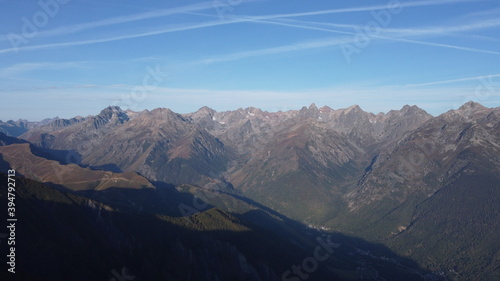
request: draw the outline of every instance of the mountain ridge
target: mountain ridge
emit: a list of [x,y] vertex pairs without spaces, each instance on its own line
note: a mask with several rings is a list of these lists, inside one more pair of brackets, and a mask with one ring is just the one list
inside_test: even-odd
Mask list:
[[[483,249],[489,246],[495,249],[500,247],[493,238],[493,233],[482,226],[474,229],[457,221],[457,210],[440,207],[449,204],[449,198],[459,201],[470,214],[459,212],[470,221],[481,220],[495,229],[499,228],[498,218],[493,215],[482,218],[477,210],[487,213],[495,213],[486,206],[475,206],[468,193],[478,192],[476,196],[493,204],[500,203],[494,183],[500,173],[500,108],[487,108],[477,103],[469,102],[459,108],[434,117],[418,107],[406,105],[400,109],[376,114],[365,112],[357,105],[335,110],[326,106],[318,108],[315,104],[296,110],[269,112],[251,107],[219,112],[204,106],[194,113],[179,114],[165,108],[135,112],[114,107],[105,108],[97,115],[71,121],[55,120],[48,124],[30,129],[20,137],[45,151],[67,151],[66,162],[95,169],[139,174],[155,184],[179,186],[185,185],[212,192],[219,192],[239,198],[245,198],[301,223],[352,235],[371,241],[381,241],[402,255],[416,259],[423,268],[436,272],[447,272],[450,268],[464,276],[492,276],[497,268],[485,264],[494,260],[495,252],[487,251],[473,267],[466,266],[461,261],[474,259],[478,254],[471,247],[461,246],[463,250],[444,255],[432,248],[442,249],[436,239],[447,238],[424,230],[437,231],[436,220],[446,226],[465,245],[467,240],[484,241],[476,244]],[[488,272],[481,273],[473,268],[488,267]],[[429,240],[428,245],[414,242],[424,238]],[[444,245],[454,248],[452,241],[444,241]],[[446,275],[453,280],[468,280],[464,279]],[[452,194],[449,190],[457,190],[460,194]],[[429,262],[428,256],[439,263]],[[232,199],[225,197],[217,203]],[[467,233],[460,233],[461,229],[467,229]]]

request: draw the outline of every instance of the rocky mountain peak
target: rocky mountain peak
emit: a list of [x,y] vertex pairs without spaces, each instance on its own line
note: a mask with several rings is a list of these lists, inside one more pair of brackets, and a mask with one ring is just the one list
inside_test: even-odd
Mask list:
[[415,105],[411,106],[407,104],[408,105],[404,105],[400,111],[403,112],[415,112],[420,110],[420,108],[416,106]]
[[329,113],[334,111],[333,109],[325,105],[326,106],[324,106],[319,109],[321,113]]
[[136,118],[139,123],[149,126],[152,128],[156,128],[168,126],[174,126],[174,124],[180,125],[184,123],[190,119],[186,116],[176,113],[171,110],[167,108],[158,108],[151,111],[147,112]]
[[299,117],[302,118],[318,118],[320,112],[319,111],[319,110],[314,103],[309,106],[310,107],[303,106],[299,112]]
[[409,106],[411,105],[405,105],[398,111],[391,112],[402,117],[407,117],[418,118],[423,120],[432,117],[432,115],[431,115],[424,110],[415,105]]
[[162,116],[160,117],[167,116],[175,115],[177,114],[167,108],[157,108],[149,112],[151,115],[156,116]]
[[[96,130],[99,130],[104,127],[111,125],[117,125],[122,124],[130,120],[126,112],[122,111],[119,106],[109,106],[104,109],[97,115],[86,120],[86,125]],[[61,127],[65,127],[73,125],[84,120],[77,120],[74,118],[72,118],[76,120],[66,120],[64,119],[60,120],[56,120],[51,123]]]
[[[357,105],[337,110],[312,104],[301,109],[275,113],[249,108],[220,112],[204,107],[193,113],[179,114],[165,108],[138,113],[124,112],[118,107],[108,107],[97,116],[57,121],[60,127],[42,126],[34,127],[23,137],[41,147],[30,151],[28,144],[0,133],[0,167],[14,167],[22,174],[30,174],[47,182],[90,191],[112,202],[123,199],[146,211],[174,211],[178,214],[181,203],[190,208],[195,203],[189,194],[207,194],[207,206],[224,206],[238,214],[238,219],[251,219],[269,226],[274,224],[254,211],[260,205],[280,216],[293,218],[294,223],[278,229],[289,229],[298,223],[308,223],[307,235],[314,239],[312,225],[358,235],[374,241],[383,241],[403,255],[411,254],[411,258],[428,268],[460,270],[474,261],[477,271],[463,271],[463,280],[491,280],[478,275],[479,271],[495,272],[497,266],[492,263],[498,243],[498,220],[491,208],[498,206],[498,183],[500,179],[500,108],[490,109],[470,101],[459,109],[434,117],[416,106],[405,105],[401,109],[375,115],[364,111]],[[394,272],[379,263],[388,259],[383,256],[366,268],[359,257],[353,257],[352,276],[377,276],[379,272]],[[80,157],[83,168],[76,165],[61,165],[42,156],[67,151],[73,151]],[[349,260],[352,251],[344,248],[355,241],[336,235],[335,240],[343,243],[336,260]],[[129,193],[130,187],[139,186],[152,187],[151,181],[160,187],[174,184],[177,188],[148,189],[146,193]],[[206,223],[212,216],[198,218],[192,213],[193,225],[207,231]],[[103,189],[112,192],[118,182],[126,193],[101,193]],[[400,269],[401,277],[384,280],[407,280],[408,271]],[[300,250],[288,267],[310,251]],[[185,255],[191,265],[196,254],[194,250]],[[417,274],[420,278],[410,280],[444,280]],[[143,235],[145,241],[154,246],[164,244],[150,242],[150,235]],[[123,124],[113,123],[121,117],[131,119]],[[493,249],[490,253],[478,255],[478,249]],[[213,223],[222,227],[224,236],[229,232],[225,224]],[[377,256],[366,250],[363,259]],[[141,194],[150,194],[161,201],[151,200]],[[288,241],[288,236],[276,235],[280,241]],[[220,280],[243,280],[237,276]],[[168,246],[161,254],[177,248]],[[120,214],[119,221],[129,224]],[[249,210],[239,201],[242,197]],[[169,231],[158,231],[162,237]],[[176,218],[167,220],[169,226]],[[243,244],[249,239],[245,233]],[[391,257],[389,264],[397,264]],[[130,176],[120,173],[127,170]],[[131,229],[143,229],[134,225]],[[318,276],[317,280],[328,280]]]
[[317,111],[318,109],[318,108],[315,103],[312,103],[309,107],[308,109],[311,110]]
[[194,120],[199,121],[202,119],[207,119],[205,118],[211,119],[214,117],[217,112],[213,109],[206,106],[204,106],[192,113],[183,114],[183,116],[185,116]]
[[365,112],[358,106],[360,105],[354,105],[352,106],[351,106],[343,110],[344,114],[353,113],[360,113]]
[[201,107],[197,112],[197,113],[202,114],[209,115],[211,116],[215,114],[216,112],[215,110],[209,107],[205,106]]
[[248,115],[255,116],[255,115],[259,115],[263,113],[261,109],[253,107],[249,107],[245,109]]
[[477,102],[469,101],[457,109],[455,110],[451,110],[443,114],[445,117],[450,118],[455,118],[456,115],[460,116],[466,120],[467,122],[475,120],[477,120],[480,116],[490,112],[490,109],[485,107],[478,103]]
[[473,101],[469,101],[461,106],[458,110],[459,112],[464,113],[472,113],[478,111],[488,109],[479,103]]
[[129,120],[128,115],[118,106],[108,106],[108,107],[102,110],[99,115],[95,116],[105,120],[110,121],[114,119],[115,120],[120,123],[121,123],[125,122]]
[[119,106],[109,106],[105,108],[101,111],[100,115],[101,114],[106,114],[119,113],[123,112]]

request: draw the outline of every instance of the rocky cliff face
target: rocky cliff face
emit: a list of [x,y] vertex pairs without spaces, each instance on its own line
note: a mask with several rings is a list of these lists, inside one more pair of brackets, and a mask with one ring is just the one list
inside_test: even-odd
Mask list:
[[[99,115],[67,120],[58,119],[25,133],[22,137],[39,146],[50,149],[74,151],[77,155],[70,160],[79,164],[108,169],[114,166],[114,171],[137,171],[152,180],[176,184],[187,183],[206,185],[214,181],[219,188],[228,188],[225,178],[230,178],[234,185],[245,191],[260,192],[261,187],[279,182],[290,173],[300,174],[305,171],[309,174],[304,185],[318,184],[317,174],[332,174],[320,177],[321,186],[330,185],[332,181],[344,182],[370,161],[379,148],[392,142],[431,117],[422,110],[407,106],[400,110],[376,115],[362,111],[358,106],[336,110],[326,107],[318,108],[313,105],[295,111],[270,113],[255,108],[239,109],[235,111],[218,112],[205,107],[192,114],[179,115],[167,109],[139,112],[123,111],[117,107],[107,107]],[[250,180],[249,175],[260,180]],[[320,168],[321,172],[310,172]]]
[[[256,108],[219,112],[206,107],[189,114],[177,114],[167,109],[139,112],[123,111],[117,107],[109,107],[96,116],[66,120],[55,120],[48,124],[30,129],[21,137],[45,149],[76,152],[75,164],[121,172],[137,172],[154,182],[193,185],[244,197],[306,224],[347,233],[374,241],[382,241],[400,253],[416,259],[420,264],[434,271],[454,271],[463,276],[490,276],[499,262],[494,258],[499,247],[493,235],[499,232],[498,211],[493,206],[499,205],[500,143],[500,108],[487,108],[471,102],[434,118],[416,106],[405,106],[399,110],[376,114],[366,112],[357,106],[335,110],[326,106],[319,108],[315,105],[285,112],[266,112]],[[473,268],[488,268],[488,272],[475,271],[464,264],[481,256]],[[445,232],[440,232],[438,224],[446,225]],[[455,237],[458,241],[447,241],[448,237]],[[474,246],[466,241],[479,241]],[[446,247],[457,250],[449,252]],[[475,249],[482,249],[479,255]]]
[[116,107],[108,107],[98,115],[62,128],[52,123],[23,134],[24,138],[44,148],[64,150],[73,150],[81,160],[80,164],[103,168],[114,167],[119,171],[135,171],[147,176],[150,180],[166,182],[175,184],[186,183],[205,183],[212,174],[215,179],[227,162],[224,145],[200,126],[188,121],[182,116],[167,109],[159,109],[132,114],[123,111]]

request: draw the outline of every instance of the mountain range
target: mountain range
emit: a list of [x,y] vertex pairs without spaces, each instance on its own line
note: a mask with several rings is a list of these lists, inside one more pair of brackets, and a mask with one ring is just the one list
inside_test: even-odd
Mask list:
[[[109,280],[124,265],[140,280],[492,280],[500,279],[500,210],[500,108],[488,108],[470,101],[459,108],[434,117],[416,106],[405,106],[399,110],[376,114],[365,112],[358,106],[335,110],[326,106],[319,108],[315,105],[285,112],[268,112],[252,108],[221,112],[205,107],[193,113],[179,114],[165,108],[135,112],[110,105],[95,116],[47,119],[41,122],[16,121],[0,122],[0,168],[5,175],[8,169],[15,169],[20,177],[19,203],[26,221],[25,232],[18,238],[29,246],[47,242],[40,252],[26,249],[19,254],[26,257],[23,274],[49,280],[87,280]],[[323,248],[331,257],[323,263],[309,259],[324,239],[333,239],[338,248]],[[287,271],[296,264],[312,270],[303,272]],[[64,264],[58,273],[43,268]],[[30,239],[28,233],[40,233],[37,239]],[[66,249],[83,256],[72,257]],[[57,229],[58,237],[51,235]]]

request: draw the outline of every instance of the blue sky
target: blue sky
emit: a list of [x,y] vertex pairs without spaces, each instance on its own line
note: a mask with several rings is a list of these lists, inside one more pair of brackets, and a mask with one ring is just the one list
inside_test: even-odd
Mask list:
[[149,1],[111,0],[107,1],[61,0],[22,1],[0,0],[0,120],[25,118],[33,121],[56,116],[64,118],[97,114],[104,106],[115,105],[136,110],[166,107],[181,113],[192,112],[205,105],[220,111],[254,106],[270,111],[297,109],[308,104],[327,105],[335,109],[357,104],[367,111],[376,113],[401,108],[404,104],[417,105],[435,115],[457,107],[470,99],[491,107],[500,106],[500,3],[496,0],[435,0],[389,1],[273,0]]

